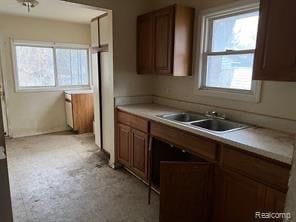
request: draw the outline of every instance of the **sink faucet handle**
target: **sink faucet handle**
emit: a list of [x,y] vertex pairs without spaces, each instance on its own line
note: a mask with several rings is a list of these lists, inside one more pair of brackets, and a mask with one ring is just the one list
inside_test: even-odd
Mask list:
[[216,116],[217,114],[217,112],[213,110],[214,111],[208,111],[206,112],[206,116]]
[[226,118],[226,115],[224,113],[220,113],[216,111],[212,110],[214,111],[208,111],[206,112],[206,116],[213,118],[224,119]]

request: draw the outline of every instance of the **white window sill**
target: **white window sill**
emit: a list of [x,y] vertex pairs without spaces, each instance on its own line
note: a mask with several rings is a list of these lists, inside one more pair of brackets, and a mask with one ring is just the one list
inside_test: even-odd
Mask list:
[[257,82],[256,87],[254,91],[248,91],[230,90],[224,89],[204,88],[196,88],[194,91],[195,94],[199,96],[204,96],[220,98],[230,100],[240,101],[254,103],[260,103],[261,96],[261,82]]
[[63,91],[80,90],[90,90],[93,88],[90,86],[79,86],[75,87],[45,87],[27,88],[18,88],[16,89],[16,93],[29,93],[46,92],[56,92]]

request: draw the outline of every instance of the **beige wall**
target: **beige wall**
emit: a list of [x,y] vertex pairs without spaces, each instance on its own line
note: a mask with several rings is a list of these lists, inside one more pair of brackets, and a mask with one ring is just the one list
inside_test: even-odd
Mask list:
[[[196,86],[194,81],[194,77],[172,77],[160,76],[155,78],[155,88],[154,94],[158,96],[188,101],[191,102],[227,108],[260,114],[296,120],[296,103],[294,102],[296,93],[296,83],[275,82],[267,81],[263,82],[262,86],[261,101],[260,103],[250,103],[218,98],[201,96],[194,94],[194,89]],[[213,6],[225,4],[225,2],[232,2],[228,0],[203,0],[199,1],[195,0],[181,0],[177,1],[167,0],[158,0],[154,7],[157,8],[171,4],[176,2],[185,5],[191,6],[196,8],[197,12],[202,9],[208,8]],[[198,37],[194,38],[198,40]]]
[[90,44],[90,30],[89,25],[61,22],[39,19],[34,19],[23,17],[11,16],[0,14],[0,32],[4,37],[4,43],[2,42],[3,49],[2,52],[4,78],[5,82],[9,130],[10,136],[16,137],[65,130],[67,129],[65,117],[63,91],[39,92],[20,92],[16,93],[14,84],[12,63],[11,58],[10,38],[21,40],[46,41],[53,41],[61,43],[69,43]]

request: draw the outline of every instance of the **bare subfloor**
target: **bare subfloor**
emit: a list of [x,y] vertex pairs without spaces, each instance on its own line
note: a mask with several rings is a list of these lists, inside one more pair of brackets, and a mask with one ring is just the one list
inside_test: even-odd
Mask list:
[[97,152],[92,134],[74,135],[67,133],[60,133],[54,134],[13,139],[7,139],[8,160],[12,201],[14,217],[15,222],[34,222],[32,221],[45,222],[49,221],[56,222],[60,221],[63,222],[118,222],[129,221],[127,222],[158,221],[159,207],[159,199],[157,195],[152,194],[152,204],[147,206],[147,189],[144,184],[123,170],[114,170],[107,166],[103,153]]

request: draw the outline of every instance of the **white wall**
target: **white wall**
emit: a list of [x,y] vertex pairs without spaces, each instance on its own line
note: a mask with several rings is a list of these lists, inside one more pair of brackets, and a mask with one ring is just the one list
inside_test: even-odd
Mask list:
[[50,132],[61,131],[68,129],[66,124],[63,91],[39,92],[20,92],[16,93],[14,83],[12,62],[11,57],[10,38],[21,40],[46,41],[53,41],[63,43],[67,43],[90,44],[90,29],[89,25],[55,21],[51,20],[37,19],[0,14],[0,31],[4,36],[4,47],[2,51],[3,67],[4,78],[5,82],[9,130],[10,136],[15,137],[31,135]]

